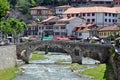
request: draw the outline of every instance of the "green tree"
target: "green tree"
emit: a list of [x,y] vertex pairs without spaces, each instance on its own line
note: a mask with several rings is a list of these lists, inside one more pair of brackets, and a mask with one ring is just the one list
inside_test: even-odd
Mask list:
[[10,9],[10,5],[7,0],[0,0],[0,22],[3,20],[6,15],[8,10]]
[[16,8],[15,7],[17,3],[17,0],[8,0],[12,8]]
[[4,41],[7,37],[7,35],[12,33],[12,28],[11,28],[9,23],[8,22],[4,22],[2,21],[0,25],[2,25],[0,27],[0,31],[1,31],[3,35],[2,38]]
[[27,25],[22,21],[17,20],[19,19],[10,18],[9,17],[8,22],[10,25],[12,30],[11,30],[13,35],[14,41],[14,43],[18,42],[18,39],[21,33],[26,29],[27,29]]

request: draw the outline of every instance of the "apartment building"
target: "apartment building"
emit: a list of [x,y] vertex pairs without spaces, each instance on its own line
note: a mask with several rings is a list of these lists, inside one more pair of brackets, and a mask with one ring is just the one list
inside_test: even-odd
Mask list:
[[120,13],[118,9],[118,8],[103,7],[98,7],[94,6],[96,7],[82,7],[74,8],[70,8],[64,12],[64,17],[68,16],[75,17],[80,17],[85,19],[87,23],[94,23],[98,26],[107,26],[117,24],[119,24],[119,16],[120,18],[119,13]]

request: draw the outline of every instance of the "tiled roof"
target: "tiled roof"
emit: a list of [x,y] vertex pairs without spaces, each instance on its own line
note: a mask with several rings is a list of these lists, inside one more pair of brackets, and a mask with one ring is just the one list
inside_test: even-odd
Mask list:
[[69,8],[63,13],[66,14],[79,13],[102,13],[100,12],[109,13],[116,13],[116,9],[115,8],[105,7],[97,6],[99,7],[93,6],[95,7],[83,7],[73,8]]
[[46,22],[51,20],[55,18],[55,16],[51,16],[46,19],[41,22]]
[[62,26],[66,26],[66,24],[62,23],[61,24],[59,23],[53,25],[57,27]]
[[43,6],[36,6],[38,7],[29,8],[32,9],[39,9],[43,10],[44,9],[49,9]]
[[29,24],[27,24],[27,26],[31,26],[32,27],[37,26],[37,22],[34,21]]
[[93,24],[82,24],[78,26],[77,26],[75,31],[73,32],[89,32],[88,29],[90,26],[95,25]]
[[120,28],[116,25],[114,26],[108,26],[101,29],[98,31],[109,31],[120,30]]
[[77,17],[66,17],[59,20],[60,21],[69,21]]

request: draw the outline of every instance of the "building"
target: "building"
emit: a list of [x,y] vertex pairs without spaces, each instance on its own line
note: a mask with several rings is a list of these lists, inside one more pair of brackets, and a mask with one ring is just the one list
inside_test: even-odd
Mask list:
[[71,0],[71,4],[74,6],[113,6],[114,4],[114,0]]
[[55,7],[55,14],[58,15],[62,15],[64,12],[65,11],[69,8],[73,7],[69,5],[62,5],[64,6],[59,6]]
[[120,28],[116,25],[112,26],[108,26],[103,28],[99,30],[99,37],[102,38],[106,38],[110,36],[111,35],[116,35],[120,34]]
[[90,2],[92,6],[107,6],[111,7],[114,6],[114,0],[91,0]]
[[76,7],[77,6],[88,6],[90,2],[90,0],[71,0],[71,5]]
[[68,16],[75,17],[81,17],[85,19],[87,23],[94,23],[98,26],[107,26],[117,24],[119,24],[119,15],[120,11],[119,13],[116,8],[104,7],[99,7],[93,6],[95,7],[85,7],[71,8],[67,9],[64,13],[64,17]]
[[24,32],[26,33],[25,36],[32,37],[38,37],[39,36],[38,33],[38,26],[37,22],[33,21],[33,22],[28,24],[27,27],[28,25],[28,30]]
[[[44,20],[40,23],[38,23],[38,35],[39,37],[48,36],[55,36],[53,37],[58,36],[72,36],[73,35],[72,31],[74,27],[83,23],[85,23],[85,20],[77,17],[71,17],[61,18],[54,16],[52,16]],[[32,34],[34,33],[31,33],[32,31],[29,33]],[[35,34],[37,35],[37,31]],[[36,28],[31,28],[34,29]]]
[[43,6],[38,6],[36,7],[30,8],[31,12],[30,12],[33,18],[36,18],[34,19],[41,17],[44,19],[45,19],[52,15],[53,14],[51,9],[47,8]]
[[82,24],[78,26],[76,26],[73,30],[74,36],[75,36],[79,39],[84,39],[82,40],[92,37],[92,33],[94,33],[94,31],[91,33],[89,30],[90,28],[95,27],[97,26],[94,24],[84,23],[86,24]]
[[116,6],[120,6],[120,0],[114,0],[114,5]]

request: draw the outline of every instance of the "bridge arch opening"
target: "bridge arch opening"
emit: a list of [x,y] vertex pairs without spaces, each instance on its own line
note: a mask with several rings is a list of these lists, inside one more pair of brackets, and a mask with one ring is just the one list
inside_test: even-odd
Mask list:
[[[47,45],[45,45],[41,47],[41,46],[39,46],[33,49],[32,53],[34,55],[34,53],[36,54],[37,51],[37,54],[39,54],[42,55],[46,57],[46,56],[49,56],[49,57],[47,57],[49,61],[49,58],[54,57],[55,60],[54,63],[68,63],[71,64],[72,63],[72,57],[71,57],[71,54],[69,54],[69,52],[68,53],[66,49],[64,49],[59,46],[47,46]],[[46,54],[46,48],[48,48],[47,52],[48,51],[48,53]],[[50,56],[52,56],[50,57]]]

